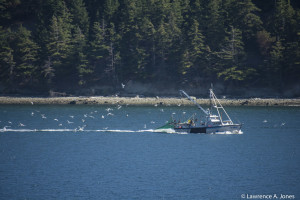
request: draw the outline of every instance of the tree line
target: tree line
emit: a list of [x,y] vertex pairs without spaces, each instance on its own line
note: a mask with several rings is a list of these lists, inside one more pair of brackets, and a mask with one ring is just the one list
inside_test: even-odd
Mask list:
[[249,88],[264,87],[270,88],[280,91],[300,83],[300,4],[295,0],[272,0],[268,1],[250,0],[91,0],[0,0],[0,88],[3,93],[18,93],[23,90],[35,91],[39,93],[46,93],[51,90],[56,91],[74,91],[99,85],[109,85],[117,88],[123,83],[133,80],[139,82],[158,82],[162,84],[173,83],[180,86],[198,87],[204,84],[217,81],[232,86]]

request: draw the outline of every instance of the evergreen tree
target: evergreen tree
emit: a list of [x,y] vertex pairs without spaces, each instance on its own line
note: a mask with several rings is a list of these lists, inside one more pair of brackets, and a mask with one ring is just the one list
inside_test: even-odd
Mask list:
[[294,27],[296,27],[296,21],[294,18],[295,12],[293,8],[290,4],[290,0],[277,0],[276,3],[274,19],[274,32],[277,38],[277,39],[281,39],[285,40],[294,39],[295,35],[293,37],[293,33],[295,33],[295,31]]
[[[74,26],[78,26],[83,33],[83,34],[87,35],[89,31],[89,20],[88,13],[87,11],[83,0],[72,0],[70,3],[70,12],[72,15],[73,20],[72,21],[72,25]],[[74,30],[77,31],[78,31],[78,29]]]
[[24,85],[29,84],[33,84],[33,80],[40,74],[39,68],[37,66],[37,62],[38,48],[39,48],[36,43],[32,41],[31,36],[31,32],[21,25],[18,29],[16,34],[15,39],[16,50],[14,51],[16,64],[15,74],[18,79],[18,83]]
[[107,37],[106,41],[108,45],[108,51],[109,53],[106,60],[108,68],[111,73],[112,81],[114,85],[117,85],[119,82],[118,70],[116,69],[118,65],[121,58],[120,59],[119,44],[118,46],[120,36],[116,33],[115,27],[116,26],[112,23],[111,22],[107,29]]
[[[268,72],[269,84],[272,84],[272,86],[271,85],[269,86],[273,87],[281,88],[282,80],[283,56],[284,46],[283,48],[282,44],[280,40],[278,41],[276,41],[272,48],[270,52],[270,62],[268,68]],[[276,83],[273,82],[274,78],[276,81]]]
[[104,11],[105,19],[109,20],[114,16],[118,9],[120,5],[119,1],[117,0],[105,0],[104,5]]
[[62,78],[69,74],[70,75],[75,73],[72,72],[72,68],[68,67],[71,54],[72,45],[71,44],[72,35],[71,34],[73,27],[71,23],[71,15],[68,10],[65,4],[60,12],[61,16],[53,16],[51,20],[51,24],[46,46],[47,50],[47,55],[48,59],[44,62],[51,62],[48,66],[53,67],[54,71],[57,81],[63,80]]
[[94,77],[95,79],[99,79],[99,77],[104,77],[104,72],[106,67],[105,62],[105,58],[107,57],[108,53],[109,46],[106,44],[105,39],[105,31],[103,26],[102,28],[99,22],[94,22],[93,27],[91,33],[91,39],[89,53],[89,57],[90,65],[92,66],[92,70],[94,70],[97,77]]
[[47,43],[46,45],[47,49],[48,57],[51,61],[54,66],[58,66],[62,64],[62,59],[65,58],[65,54],[67,50],[66,47],[66,40],[63,36],[62,32],[63,32],[61,25],[61,21],[60,17],[59,19],[55,16],[53,16],[51,22],[50,30]]
[[15,13],[14,13],[17,6],[21,4],[21,1],[19,0],[0,0],[0,20],[1,26],[9,24],[10,21]]
[[0,78],[2,83],[6,85],[13,86],[14,76],[15,68],[16,64],[14,60],[13,52],[14,52],[11,46],[12,34],[10,29],[4,29],[4,28],[0,26]]
[[230,26],[231,25],[242,31],[243,37],[248,40],[254,38],[255,38],[256,34],[257,31],[261,30],[262,22],[260,18],[256,13],[260,11],[252,2],[251,0],[246,0],[242,1],[236,0],[226,0],[225,3],[225,8],[227,11],[226,21],[226,26]]
[[205,10],[205,20],[204,20],[199,23],[203,24],[201,25],[205,31],[207,42],[211,49],[215,51],[219,49],[222,42],[224,38],[224,20],[221,11],[221,3],[223,3],[219,0],[209,0],[207,3],[207,7]]
[[219,53],[218,54],[220,59],[218,64],[220,68],[219,67],[218,77],[222,77],[225,81],[232,81],[232,83],[236,83],[236,81],[241,81],[245,79],[246,75],[247,74],[243,71],[244,67],[244,56],[245,56],[243,44],[241,30],[237,29],[232,26],[228,32],[227,33],[223,47]]
[[[195,19],[194,22],[191,27],[189,32],[188,33],[188,38],[189,44],[187,48],[183,54],[182,63],[182,67],[181,72],[184,76],[186,74],[189,76],[187,77],[203,76],[204,69],[206,68],[207,62],[207,51],[206,53],[207,48],[205,44],[204,43],[204,37],[198,27],[199,27],[199,23]],[[186,73],[190,72],[190,74]]]
[[141,42],[146,52],[144,60],[144,65],[145,65],[148,76],[148,78],[152,77],[153,74],[155,70],[156,62],[156,51],[155,36],[156,32],[155,28],[153,24],[147,17],[143,18],[141,25],[141,30],[142,40]]
[[88,80],[87,76],[93,72],[91,68],[90,68],[88,64],[87,55],[85,54],[86,46],[86,40],[84,35],[79,27],[77,27],[77,28],[74,35],[73,42],[72,48],[73,46],[73,53],[72,51],[73,56],[72,63],[74,63],[78,74],[76,78],[75,76],[75,80],[79,79],[78,80],[78,84],[81,85],[85,85]]
[[122,79],[125,78],[130,80],[133,79],[139,80],[143,80],[145,73],[145,67],[144,63],[145,59],[147,53],[141,44],[142,44],[142,37],[140,27],[141,26],[140,21],[142,13],[142,3],[136,0],[134,1],[125,1],[126,3],[122,10],[122,23],[120,24],[120,28],[122,37],[120,45],[121,46],[120,51],[120,55],[122,59],[122,68],[121,72]]
[[155,38],[156,44],[157,60],[156,64],[158,68],[157,70],[159,77],[166,73],[166,61],[168,58],[168,54],[171,46],[172,36],[170,36],[170,32],[166,30],[167,26],[166,23],[162,22],[161,23],[156,32]]

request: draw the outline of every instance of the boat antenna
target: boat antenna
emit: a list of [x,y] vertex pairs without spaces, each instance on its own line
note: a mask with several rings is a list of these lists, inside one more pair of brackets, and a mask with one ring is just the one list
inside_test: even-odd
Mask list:
[[185,92],[186,91],[181,90],[180,91],[181,96],[183,94],[185,96],[192,102],[201,110],[207,115],[209,115],[209,112],[205,110],[192,98]]

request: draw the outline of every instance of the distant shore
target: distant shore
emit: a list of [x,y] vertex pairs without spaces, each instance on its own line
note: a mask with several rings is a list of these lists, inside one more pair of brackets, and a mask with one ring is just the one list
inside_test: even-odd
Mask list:
[[[94,97],[43,97],[45,98],[37,97],[0,97],[0,105],[12,105],[29,104],[45,105],[50,104],[56,105],[73,104],[111,105],[150,105],[157,106],[161,105],[168,106],[193,105],[189,100],[183,98],[145,97],[110,97],[96,96]],[[270,98],[266,99],[258,98],[251,98],[247,99],[220,99],[220,102],[225,106],[300,106],[300,99],[280,99]],[[207,105],[209,104],[209,99],[197,99],[198,104]]]

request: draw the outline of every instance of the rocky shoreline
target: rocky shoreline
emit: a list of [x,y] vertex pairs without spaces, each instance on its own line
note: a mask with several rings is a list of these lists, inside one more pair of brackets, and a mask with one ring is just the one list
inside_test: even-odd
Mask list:
[[[47,97],[43,98],[39,97],[0,97],[0,105],[10,105],[31,104],[44,105],[51,104],[56,105],[73,104],[111,105],[143,105],[156,106],[160,105],[167,106],[192,105],[190,101],[184,98],[176,98],[142,97],[110,97],[96,96],[94,97]],[[220,99],[221,104],[225,106],[300,106],[300,99],[280,99],[270,98],[266,99],[258,98],[251,98],[247,99]],[[197,102],[202,105],[209,105],[209,99],[197,99]]]

